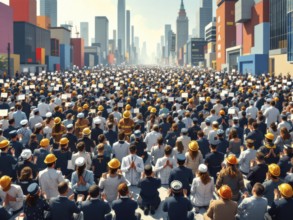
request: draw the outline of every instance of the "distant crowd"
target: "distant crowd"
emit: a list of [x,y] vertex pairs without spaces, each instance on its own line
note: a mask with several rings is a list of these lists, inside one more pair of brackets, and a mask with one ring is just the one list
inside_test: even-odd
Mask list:
[[[192,220],[204,209],[204,220],[262,220],[266,219],[281,220],[289,220],[293,209],[293,91],[291,75],[281,76],[264,74],[257,76],[246,74],[215,72],[193,68],[137,66],[101,67],[90,70],[82,70],[63,72],[21,73],[12,78],[0,79],[1,96],[0,101],[0,219],[54,220],[80,219],[89,220],[141,220],[141,211],[146,215],[158,216],[158,208],[166,213],[158,218],[173,220]],[[160,192],[163,188],[168,189],[168,197],[163,198]],[[138,195],[132,193],[134,189],[139,189]]]

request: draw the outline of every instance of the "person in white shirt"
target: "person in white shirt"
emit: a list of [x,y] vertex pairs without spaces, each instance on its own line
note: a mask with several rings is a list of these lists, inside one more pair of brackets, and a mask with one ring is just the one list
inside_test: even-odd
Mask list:
[[122,117],[122,114],[118,111],[118,107],[116,105],[113,110],[115,111],[111,114],[113,114],[115,119],[118,121],[120,121]]
[[201,207],[205,207],[209,206],[210,202],[211,201],[213,197],[214,187],[214,182],[213,177],[210,177],[208,173],[208,169],[206,165],[204,164],[200,164],[198,170],[197,175],[193,180],[191,187],[191,200],[192,204],[196,207],[196,211]]
[[258,108],[254,106],[254,101],[252,100],[249,101],[250,105],[246,110],[246,114],[250,116],[250,118],[256,119],[258,111]]
[[278,109],[275,106],[275,101],[271,101],[271,106],[267,109],[266,110],[263,115],[266,117],[266,122],[268,128],[272,123],[277,122],[278,122],[280,113]]
[[291,131],[292,127],[288,121],[287,120],[287,115],[283,114],[281,114],[281,122],[279,123],[277,127],[278,131],[282,130],[280,129],[284,127],[289,131]]
[[270,102],[273,101],[269,98],[267,98],[265,103],[264,104],[261,108],[261,111],[264,113],[266,110],[267,109],[270,107]]
[[190,117],[190,112],[186,112],[185,115],[185,116],[182,120],[182,121],[185,125],[185,126],[187,129],[192,127],[193,123],[192,119]]
[[221,104],[221,100],[219,98],[218,100],[217,98],[216,103],[213,108],[215,111],[215,115],[219,115],[220,111],[225,107]]
[[205,136],[207,137],[210,131],[214,130],[213,129],[211,125],[211,123],[209,119],[206,119],[205,122],[206,126],[203,130]]
[[130,144],[129,143],[125,141],[125,136],[124,132],[120,132],[118,135],[118,142],[115,142],[113,145],[112,151],[113,153],[113,157],[117,158],[120,162],[121,161],[123,160],[121,159],[129,154],[129,148]]
[[206,118],[209,119],[212,124],[213,122],[218,120],[219,117],[218,116],[217,114],[216,116],[215,109],[212,109],[209,116]]
[[182,128],[181,131],[181,136],[177,138],[176,142],[179,141],[181,141],[184,147],[183,153],[186,153],[188,149],[188,146],[191,141],[191,139],[188,135],[188,129],[186,128]]
[[44,118],[45,118],[47,113],[51,111],[50,108],[50,106],[49,105],[45,103],[45,99],[43,99],[42,98],[41,103],[39,103],[37,107],[39,110],[40,116]]
[[19,212],[23,207],[23,203],[25,196],[24,198],[23,192],[20,186],[12,184],[12,178],[11,178],[8,176],[2,176],[0,180],[0,187],[1,185],[0,194],[1,201],[4,202],[4,207],[8,210],[12,210],[12,214],[15,214]]
[[164,150],[165,152],[165,153],[164,157],[158,159],[156,164],[155,167],[155,171],[159,179],[161,179],[161,183],[162,185],[166,185],[169,184],[169,177],[172,170],[174,168],[177,166],[177,161],[171,157],[172,155],[172,150],[171,146],[167,145]]
[[71,161],[71,167],[69,167],[73,170],[75,170],[75,162],[77,158],[82,157],[85,159],[86,169],[90,170],[89,169],[91,168],[92,162],[90,153],[85,151],[85,143],[83,142],[79,142],[76,147],[78,151],[77,153],[72,154]]
[[132,186],[136,186],[140,180],[141,174],[144,170],[144,166],[143,159],[140,157],[136,155],[136,147],[135,145],[131,145],[129,148],[130,154],[122,159],[121,170],[122,171],[125,178],[130,182]]
[[45,194],[47,199],[50,199],[59,195],[58,190],[58,184],[64,181],[65,180],[63,176],[61,171],[55,169],[55,167],[57,159],[55,155],[53,154],[48,154],[45,159],[44,162],[46,163],[47,167],[47,168],[39,172],[39,181],[41,189]]
[[212,124],[212,130],[208,133],[207,138],[209,142],[214,141],[217,137],[217,132],[219,128],[219,125],[217,121],[214,121]]
[[251,162],[252,161],[256,159],[256,155],[257,151],[255,150],[253,145],[254,141],[251,139],[247,139],[246,142],[247,149],[245,151],[243,147],[239,148],[241,149],[241,151],[238,162],[240,171],[245,174],[247,175],[248,174],[250,170],[250,166]]
[[102,111],[100,111],[97,113],[97,117],[94,118],[92,124],[92,129],[96,127],[95,125],[95,121],[96,121],[100,120],[101,124],[100,122],[100,129],[105,130],[106,128],[106,120],[103,116],[102,118]]
[[239,108],[237,106],[237,102],[235,101],[233,101],[232,105],[233,106],[228,109],[228,114],[231,110],[234,111],[235,111],[233,115],[232,113],[232,117],[237,117],[239,112]]
[[152,147],[156,145],[157,143],[158,138],[159,138],[163,135],[159,132],[159,128],[157,124],[156,123],[153,127],[153,130],[151,132],[147,133],[146,137],[145,137],[144,141],[147,145],[147,151],[150,151]]

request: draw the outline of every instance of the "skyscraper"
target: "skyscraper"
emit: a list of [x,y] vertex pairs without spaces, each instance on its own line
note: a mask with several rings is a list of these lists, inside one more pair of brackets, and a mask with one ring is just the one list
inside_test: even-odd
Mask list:
[[40,0],[40,15],[50,17],[51,21],[51,26],[53,27],[57,27],[57,0]]
[[108,53],[108,49],[109,31],[109,22],[107,17],[103,16],[96,16],[95,19],[95,43],[99,43],[101,47],[101,51],[102,59],[100,59],[103,64],[106,64],[107,57]]
[[196,23],[197,31],[196,36],[200,38],[204,38],[205,36],[205,28],[211,21],[212,23],[213,13],[213,1],[211,0],[200,0],[199,4],[200,2],[198,9],[197,7],[196,19]]
[[114,44],[113,42],[114,46],[113,44],[114,51],[112,52],[115,53],[115,52],[117,48],[116,49],[117,41],[117,33],[116,32],[118,31],[114,30],[113,31],[113,38]]
[[169,33],[171,30],[171,26],[170,24],[166,24],[165,27],[165,41],[164,45],[165,47],[165,51],[164,53],[165,57],[163,58],[168,58],[170,53],[170,51],[168,49],[168,41]]
[[[125,14],[125,0],[118,0],[118,17],[117,15],[118,21],[118,39],[118,47],[120,51],[119,51],[123,58],[125,54]],[[120,42],[121,45],[119,45]]]
[[80,34],[81,38],[85,39],[84,40],[84,46],[89,46],[89,23],[87,22],[80,22]]
[[187,15],[186,17],[186,12],[184,6],[183,0],[181,0],[181,4],[180,8],[179,15],[177,18],[177,29],[176,33],[177,37],[177,55],[178,53],[180,48],[184,46],[186,43],[188,39],[189,33],[189,21]]
[[23,1],[15,0],[10,0],[10,7],[14,8],[13,9],[13,18],[15,22],[19,21],[20,22],[27,22],[35,25],[37,24],[36,19],[37,21],[37,14],[36,16],[37,10],[37,5],[36,0],[21,0]]
[[287,9],[287,14],[288,22],[287,27],[288,35],[287,33],[288,45],[288,54],[287,61],[293,62],[293,0],[288,0]]
[[126,12],[126,50],[129,54],[130,52],[130,35],[131,37],[130,28],[130,12],[128,9]]

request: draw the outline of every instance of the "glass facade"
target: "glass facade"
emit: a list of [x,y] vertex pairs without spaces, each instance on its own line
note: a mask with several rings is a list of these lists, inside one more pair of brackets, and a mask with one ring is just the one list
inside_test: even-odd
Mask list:
[[287,41],[288,39],[288,61],[293,61],[293,0],[288,0],[287,5],[287,12],[288,30]]
[[286,19],[287,11],[287,0],[270,0],[270,48],[271,50],[283,48],[287,48],[287,17]]

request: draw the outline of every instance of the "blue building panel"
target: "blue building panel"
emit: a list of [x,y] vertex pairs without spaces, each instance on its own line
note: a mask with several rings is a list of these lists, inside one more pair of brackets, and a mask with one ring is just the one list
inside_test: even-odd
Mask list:
[[56,64],[60,64],[60,57],[54,56],[46,56],[46,60],[47,68],[48,71],[52,72],[56,71],[55,66],[56,68]]
[[250,73],[254,75],[260,75],[268,72],[268,64],[269,58],[268,54],[254,54],[252,55],[240,56],[238,59],[238,68],[239,72],[243,74]]
[[70,53],[71,49],[71,46],[69,45],[64,44],[60,44],[60,66],[61,70],[66,70],[70,69],[71,51]]
[[270,49],[270,24],[269,22],[265,22],[259,24],[254,27],[254,46],[251,50],[251,54],[268,54]]

